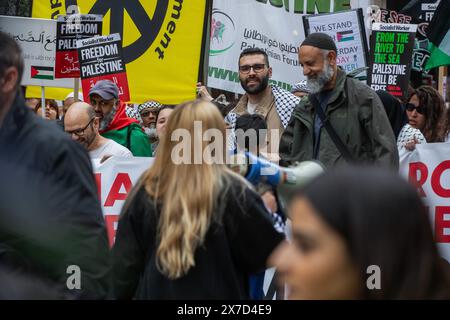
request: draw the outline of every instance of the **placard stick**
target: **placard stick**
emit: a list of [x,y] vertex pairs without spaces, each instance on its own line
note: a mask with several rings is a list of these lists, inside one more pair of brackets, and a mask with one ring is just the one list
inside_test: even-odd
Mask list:
[[79,93],[79,78],[74,78],[74,100],[75,102],[78,101]]
[[43,86],[41,86],[41,114],[44,119],[45,117],[46,106],[45,101],[45,87]]

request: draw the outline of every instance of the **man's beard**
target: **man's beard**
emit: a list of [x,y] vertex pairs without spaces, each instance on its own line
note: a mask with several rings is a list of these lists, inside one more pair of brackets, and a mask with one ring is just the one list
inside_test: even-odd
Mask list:
[[331,80],[334,74],[334,70],[333,69],[327,61],[325,61],[325,67],[323,71],[316,76],[314,77],[307,77],[307,85],[310,91],[310,94],[314,94],[322,91],[323,87]]
[[86,137],[85,141],[82,142],[83,146],[88,150],[90,150],[90,148],[96,137],[96,133],[92,131],[90,135]]
[[150,127],[143,127],[146,134],[150,139],[152,139],[156,140],[158,138],[156,129],[153,125]]
[[[243,81],[244,80],[240,79],[240,82],[243,88],[247,93],[252,94],[258,94],[262,92],[267,88],[269,81],[269,77],[267,74],[260,82],[256,87],[251,88],[247,86],[246,81],[250,80],[248,77],[247,80]],[[252,78],[252,80],[259,80],[259,78],[255,77],[256,78]]]
[[117,106],[113,106],[112,110],[106,115],[102,118],[100,122],[99,131],[103,131],[107,129],[113,119],[115,115],[117,110]]

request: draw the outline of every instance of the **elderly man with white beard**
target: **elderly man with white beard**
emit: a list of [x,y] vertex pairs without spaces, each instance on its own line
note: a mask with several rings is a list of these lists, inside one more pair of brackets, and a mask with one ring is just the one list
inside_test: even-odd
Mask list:
[[302,99],[294,110],[288,126],[282,136],[279,149],[281,159],[280,164],[288,165],[298,161],[316,159],[329,168],[349,163],[360,163],[377,165],[397,169],[398,165],[398,156],[394,134],[390,125],[382,104],[376,93],[363,83],[346,75],[344,71],[336,65],[337,49],[332,37],[322,33],[312,33],[304,40],[299,49],[299,61],[307,78],[307,82],[310,94]]

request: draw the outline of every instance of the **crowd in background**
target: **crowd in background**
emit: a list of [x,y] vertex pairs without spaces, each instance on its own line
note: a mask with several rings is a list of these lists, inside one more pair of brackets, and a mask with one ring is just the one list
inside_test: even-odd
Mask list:
[[[350,77],[336,64],[337,50],[332,38],[324,34],[313,33],[299,46],[299,60],[307,80],[294,85],[291,93],[268,83],[272,71],[266,51],[256,48],[244,49],[238,60],[240,81],[245,94],[233,100],[223,95],[213,98],[202,83],[197,84],[198,99],[175,106],[162,104],[152,99],[136,106],[120,101],[118,86],[107,80],[98,81],[85,97],[72,93],[59,105],[55,100],[45,99],[45,113],[39,98],[24,99],[20,85],[23,63],[18,45],[4,33],[0,33],[0,168],[3,178],[0,185],[0,279],[6,279],[0,291],[0,298],[113,299],[262,299],[265,268],[276,267],[275,276],[279,284],[276,298],[306,299],[450,299],[450,275],[448,262],[439,257],[425,207],[414,188],[397,175],[400,160],[420,143],[450,142],[450,114],[440,94],[429,85],[411,89],[406,100],[401,101],[385,92],[375,92],[359,80]],[[297,191],[286,210],[275,187],[262,182],[254,186],[224,163],[178,163],[172,158],[178,144],[170,138],[176,129],[188,131],[191,144],[199,143],[202,154],[208,149],[208,141],[200,141],[194,130],[194,121],[201,121],[204,130],[217,129],[225,139],[216,154],[224,155],[230,152],[252,152],[257,156],[285,166],[309,160],[319,161],[327,172]],[[154,162],[129,193],[120,217],[114,246],[110,251],[90,160],[133,156],[154,157]],[[381,271],[381,288],[370,289],[366,285],[367,269],[377,265]],[[81,268],[81,287],[67,288],[67,265]],[[250,130],[267,130],[254,144],[238,137]],[[21,201],[19,190],[29,196],[26,202]]]

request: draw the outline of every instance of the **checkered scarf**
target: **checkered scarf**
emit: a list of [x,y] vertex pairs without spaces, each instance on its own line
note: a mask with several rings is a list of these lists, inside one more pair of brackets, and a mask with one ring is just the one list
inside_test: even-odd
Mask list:
[[[282,124],[285,129],[287,127],[292,114],[292,112],[296,105],[300,102],[300,98],[285,90],[280,88],[275,85],[271,85],[271,87],[275,100],[276,109],[279,116]],[[226,122],[231,125],[234,130],[236,122],[238,116],[235,112],[231,111],[225,118]]]
[[148,101],[143,103],[138,106],[138,112],[140,113],[144,110],[150,108],[155,108],[159,109],[162,105],[158,102],[154,101]]

